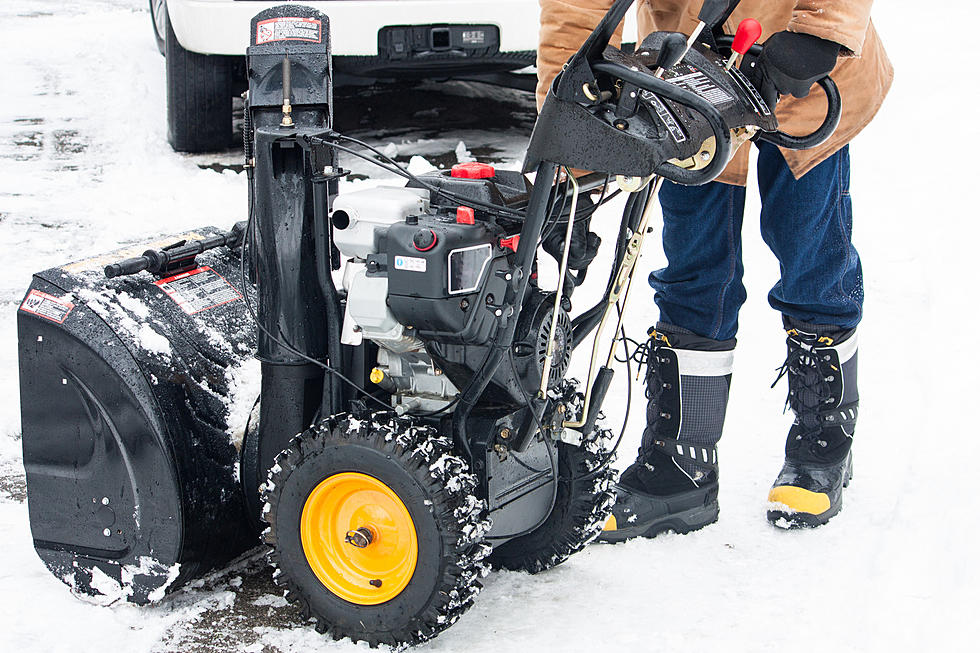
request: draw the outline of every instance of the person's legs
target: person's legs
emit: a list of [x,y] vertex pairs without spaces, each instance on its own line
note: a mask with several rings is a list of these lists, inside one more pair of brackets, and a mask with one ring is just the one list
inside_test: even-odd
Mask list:
[[858,254],[851,242],[852,217],[849,187],[850,171],[849,147],[845,147],[797,180],[793,175],[777,147],[767,143],[760,143],[758,160],[759,188],[762,200],[761,227],[763,238],[779,260],[781,277],[769,294],[769,304],[784,315],[798,322],[854,328],[861,319],[863,300],[862,268]]
[[637,536],[651,537],[666,530],[688,532],[718,520],[717,443],[721,436],[729,389],[738,309],[746,298],[742,284],[741,233],[745,188],[716,183],[691,188],[667,183],[659,194],[664,216],[663,243],[669,266],[650,275],[661,317],[647,344],[647,420],[636,461],[624,472],[618,484],[613,515],[599,539],[616,543]]
[[668,261],[667,267],[650,273],[649,283],[654,289],[662,323],[678,326],[702,337],[718,340],[734,339],[737,329],[737,313],[747,296],[742,281],[743,272],[741,235],[746,188],[715,182],[700,186],[686,186],[665,182],[659,196],[663,212],[663,248]]
[[797,180],[793,176],[778,149],[771,145],[761,144],[758,168],[762,206],[761,225],[763,237],[780,262],[781,278],[769,294],[770,304],[782,313],[787,335],[787,358],[780,373],[788,377],[788,403],[796,416],[786,441],[784,465],[770,493],[769,521],[780,527],[816,526],[825,523],[840,510],[842,491],[850,478],[851,460],[850,450],[858,408],[856,327],[862,316],[863,290],[860,259],[851,242],[851,205],[849,193],[849,154],[847,146]]

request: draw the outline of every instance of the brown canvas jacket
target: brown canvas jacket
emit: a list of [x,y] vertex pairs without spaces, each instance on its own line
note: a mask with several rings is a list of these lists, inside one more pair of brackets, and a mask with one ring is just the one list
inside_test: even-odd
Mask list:
[[[802,151],[781,150],[797,179],[848,143],[869,123],[880,107],[893,79],[893,69],[870,19],[872,0],[743,0],[725,25],[725,33],[733,33],[741,19],[755,17],[763,26],[762,42],[774,33],[785,29],[810,34],[842,45],[841,56],[832,76],[842,93],[843,113],[839,127],[831,138],[819,147]],[[542,102],[553,79],[610,7],[614,0],[540,0],[541,22],[538,57],[538,104]],[[656,30],[678,31],[689,35],[696,25],[701,0],[637,0],[637,10],[640,38]],[[783,95],[776,110],[781,130],[796,135],[811,133],[822,121],[826,112],[826,101],[822,90],[815,86],[810,95],[802,99]],[[744,186],[747,177],[749,148],[742,147],[718,180]]]

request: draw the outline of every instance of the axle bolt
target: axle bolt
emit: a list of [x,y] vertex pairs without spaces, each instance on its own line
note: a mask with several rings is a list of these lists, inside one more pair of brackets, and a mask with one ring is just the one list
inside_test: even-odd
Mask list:
[[[373,542],[373,535],[371,531],[364,527],[359,527],[358,529],[347,532],[345,538],[346,542],[357,548],[365,548]],[[376,587],[380,587],[380,580],[379,583]]]

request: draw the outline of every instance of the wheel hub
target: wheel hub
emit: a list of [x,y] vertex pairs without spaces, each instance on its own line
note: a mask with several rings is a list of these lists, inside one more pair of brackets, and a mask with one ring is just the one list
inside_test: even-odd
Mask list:
[[345,472],[330,476],[318,484],[308,496],[302,513],[300,532],[304,552],[311,569],[325,587],[340,598],[359,605],[376,605],[395,598],[411,581],[418,558],[418,542],[414,523],[405,505],[395,491],[378,479],[363,473]]
[[360,527],[355,530],[348,531],[345,537],[345,541],[349,544],[357,548],[365,548],[373,542],[373,533],[368,527]]

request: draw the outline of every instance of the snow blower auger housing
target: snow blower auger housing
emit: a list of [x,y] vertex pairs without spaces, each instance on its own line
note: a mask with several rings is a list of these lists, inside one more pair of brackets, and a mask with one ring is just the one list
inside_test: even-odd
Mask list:
[[[397,645],[425,641],[453,623],[471,604],[489,564],[536,573],[559,564],[596,537],[611,507],[611,433],[600,425],[600,409],[612,379],[616,345],[624,334],[621,313],[662,179],[705,184],[720,173],[738,143],[762,137],[789,147],[813,146],[832,132],[841,109],[832,81],[824,79],[829,115],[819,131],[804,139],[784,135],[756,90],[722,58],[730,48],[752,55],[751,40],[718,32],[735,2],[705,2],[703,35],[653,34],[631,55],[607,45],[631,1],[618,0],[551,89],[530,141],[524,175],[473,162],[422,176],[411,175],[375,148],[333,130],[328,17],[294,4],[262,11],[252,21],[244,131],[249,220],[226,234],[206,229],[143,255],[96,269],[117,255],[38,273],[19,313],[25,463],[34,544],[50,570],[80,591],[149,601],[264,539],[287,595],[329,635]],[[591,216],[617,192],[628,193],[605,292],[598,302],[574,312],[572,300],[599,248]],[[409,180],[407,184],[339,194],[339,154],[361,157]],[[587,341],[592,347],[588,377],[582,385],[566,377],[573,350]],[[539,284],[539,255],[558,263],[557,280]],[[254,352],[261,370],[260,394],[243,381]],[[599,347],[609,321],[616,321],[611,341]],[[570,167],[597,171],[577,180]],[[620,190],[607,195],[613,176]]]

